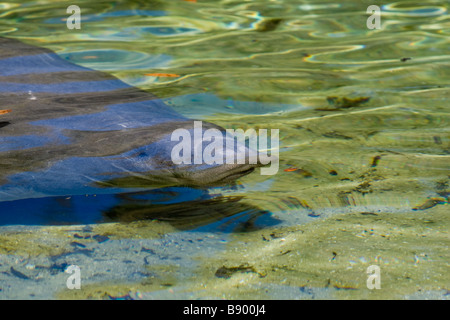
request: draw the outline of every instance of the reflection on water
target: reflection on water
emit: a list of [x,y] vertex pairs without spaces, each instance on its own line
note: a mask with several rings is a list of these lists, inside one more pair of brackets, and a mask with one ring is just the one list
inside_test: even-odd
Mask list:
[[[270,217],[270,213],[241,202],[242,197],[227,197],[219,196],[213,197],[203,194],[199,199],[189,200],[185,197],[186,190],[168,189],[164,190],[132,194],[122,194],[117,196],[121,199],[121,203],[107,210],[103,213],[107,221],[121,221],[123,222],[147,219],[156,220],[167,222],[179,229],[186,230],[193,229],[205,231],[239,232],[252,231],[269,226],[276,225],[279,221]],[[155,193],[164,198],[155,200],[153,198]],[[197,193],[201,190],[192,190],[191,188],[190,193]],[[177,196],[182,196],[177,201]],[[201,228],[206,225],[209,226]]]
[[52,197],[0,202],[0,225],[73,225],[114,222],[129,222],[143,220],[156,220],[168,223],[180,230],[194,230],[206,232],[237,232],[252,231],[277,224],[279,221],[270,217],[270,213],[241,202],[242,197],[227,197],[211,194],[207,190],[182,187],[156,189],[149,191],[133,193],[86,195],[76,195],[64,197]]
[[[420,270],[419,257],[428,256],[440,268],[442,260],[449,258],[438,249],[448,245],[440,228],[449,225],[444,214],[448,208],[450,165],[450,141],[448,104],[450,80],[448,75],[450,40],[450,27],[447,1],[392,1],[381,4],[381,30],[370,30],[366,28],[367,8],[373,1],[262,1],[95,1],[78,1],[83,17],[81,31],[65,29],[65,4],[53,1],[28,2],[12,1],[0,3],[0,34],[54,50],[63,58],[84,66],[111,73],[125,82],[152,93],[183,115],[207,120],[227,128],[280,128],[280,171],[271,178],[253,174],[241,179],[241,189],[220,189],[221,196],[210,198],[200,190],[190,190],[186,199],[181,197],[184,192],[168,190],[120,195],[74,196],[70,198],[35,199],[0,204],[3,208],[14,211],[29,223],[92,223],[109,219],[125,221],[156,218],[196,230],[250,230],[274,226],[277,219],[289,227],[317,226],[319,236],[303,240],[316,255],[299,251],[310,264],[303,264],[298,277],[286,275],[276,280],[294,282],[309,273],[328,285],[335,274],[345,275],[340,280],[347,285],[360,276],[354,273],[346,279],[347,271],[357,269],[358,264],[380,263],[379,255],[392,255],[394,263],[384,264],[393,287],[406,269],[413,275],[407,275],[417,283],[428,277],[410,270]],[[385,228],[376,242],[366,235],[381,221],[377,215],[383,216],[383,222],[392,225],[391,234],[411,236],[396,243],[393,235],[389,244],[378,242],[389,238]],[[24,145],[40,146],[49,142],[25,137],[19,141],[9,136],[8,145],[20,148]],[[248,244],[250,255],[259,235],[251,240],[236,234],[236,241]],[[0,115],[0,130],[11,128],[14,120]],[[333,263],[343,263],[333,270],[330,260],[322,255],[329,251],[339,254]],[[1,210],[2,224],[21,222]],[[277,260],[266,257],[257,261],[261,264],[276,265]],[[211,288],[221,288],[224,298],[233,290],[214,283]],[[326,220],[324,230],[317,222],[340,213],[340,219]],[[321,248],[330,229],[331,245]],[[70,217],[64,220],[59,213],[63,206]],[[60,100],[59,108],[65,108],[71,99]],[[345,231],[361,228],[354,237]],[[408,214],[408,227],[402,220],[401,214]],[[278,248],[271,246],[273,255],[278,257]],[[40,159],[25,158],[32,165]],[[208,256],[205,266],[216,261]],[[35,211],[46,212],[45,216],[36,216]],[[270,281],[270,275],[257,281]],[[368,298],[358,289],[355,294]],[[433,270],[443,276],[449,272]],[[96,125],[94,119],[84,125]],[[424,246],[425,239],[435,239]],[[89,215],[88,210],[96,211],[96,215]]]
[[138,69],[146,69],[158,67],[160,68],[169,65],[171,57],[163,54],[159,55],[151,55],[141,52],[122,50],[95,50],[87,51],[86,50],[79,52],[69,52],[60,54],[61,57],[75,64],[82,64],[87,67],[98,70],[115,70]]

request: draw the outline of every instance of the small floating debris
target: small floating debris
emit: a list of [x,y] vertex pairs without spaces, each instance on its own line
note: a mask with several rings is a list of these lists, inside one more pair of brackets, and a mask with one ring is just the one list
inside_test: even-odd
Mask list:
[[434,142],[439,145],[443,144],[442,143],[442,141],[440,137],[441,136],[433,136]]
[[315,218],[320,217],[320,214],[313,211],[312,211],[307,214],[310,218],[311,217]]
[[371,187],[371,183],[368,181],[364,181],[352,190],[361,193],[363,195],[370,193],[374,192],[373,191],[370,187]]
[[247,264],[243,264],[237,267],[229,267],[223,266],[218,269],[215,274],[216,277],[221,278],[229,279],[234,274],[239,272],[246,273],[254,273],[258,274],[261,278],[266,276],[262,274],[257,271],[254,267]]
[[94,235],[92,238],[96,240],[98,243],[102,243],[108,241],[110,238],[108,236],[102,235]]
[[108,298],[111,300],[134,300],[133,297],[131,297],[130,293],[128,293],[122,296],[114,296],[108,295]]
[[282,256],[288,254],[292,252],[292,250],[287,250],[283,252],[280,252],[279,256]]
[[336,252],[332,252],[333,257],[329,260],[330,262],[335,260],[337,256],[337,253]]
[[30,279],[29,277],[22,273],[16,270],[12,267],[10,269],[11,274],[21,279],[27,280]]
[[12,111],[8,109],[6,110],[0,110],[0,115],[9,113]]
[[368,102],[370,99],[370,97],[363,97],[351,98],[343,97],[329,96],[328,98],[327,96],[327,101],[331,107],[332,108],[318,108],[314,110],[323,111],[338,111],[344,109],[346,109],[359,106],[364,103]]
[[145,76],[162,77],[179,77],[181,76],[177,74],[163,73],[147,73],[149,74],[144,74]]
[[400,59],[401,62],[405,62],[409,60],[413,60],[412,59],[411,57],[405,57]]
[[433,207],[439,204],[444,204],[447,202],[444,198],[434,197],[427,200],[422,204],[417,206],[412,209],[413,210],[417,211],[418,210],[425,210]]
[[312,173],[306,170],[299,168],[295,167],[291,167],[283,170],[286,172],[295,172],[301,175],[306,178],[312,177],[313,175]]
[[79,242],[74,241],[70,243],[71,246],[76,247],[86,248],[86,245],[83,244]]
[[372,167],[376,167],[378,165],[379,161],[382,158],[380,157],[382,156],[378,155],[372,158],[371,168]]
[[360,212],[361,215],[369,215],[378,216],[378,214],[371,212]]
[[[98,243],[102,243],[108,241],[110,238],[108,236],[97,234],[93,236],[89,235],[83,236],[77,233],[73,235],[74,238],[81,239],[93,239],[97,241]],[[75,241],[71,243],[72,246],[85,247],[87,247],[83,244]]]
[[269,19],[265,19],[260,22],[259,21],[256,25],[256,31],[263,32],[274,31],[279,25],[283,20],[284,19],[278,18],[273,18]]
[[270,237],[273,239],[283,239],[284,237],[285,236],[281,233],[276,233],[274,232],[270,234]]
[[337,290],[358,290],[358,289],[353,287],[347,286],[342,286],[334,285],[333,287]]
[[309,171],[303,169],[299,169],[298,172],[300,174],[304,177],[307,178],[309,178],[313,176],[313,174]]

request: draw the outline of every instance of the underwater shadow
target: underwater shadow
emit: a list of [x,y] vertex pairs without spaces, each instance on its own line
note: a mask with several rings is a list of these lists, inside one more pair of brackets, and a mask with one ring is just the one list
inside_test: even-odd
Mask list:
[[218,194],[210,194],[207,189],[202,189],[186,187],[169,187],[137,192],[113,194],[85,195],[63,196],[25,199],[10,201],[0,202],[0,226],[9,225],[44,225],[48,226],[63,225],[78,225],[117,222],[127,223],[142,220],[156,220],[167,223],[179,230],[190,230],[210,232],[248,232],[275,225],[282,222],[271,216],[270,212],[243,202],[244,196],[225,196]]

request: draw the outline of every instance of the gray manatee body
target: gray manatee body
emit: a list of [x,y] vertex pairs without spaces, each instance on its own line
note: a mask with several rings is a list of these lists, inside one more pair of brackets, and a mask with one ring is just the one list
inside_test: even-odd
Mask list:
[[[195,122],[179,114],[150,93],[128,85],[108,74],[83,67],[64,60],[50,50],[26,44],[17,40],[0,37],[0,110],[4,110],[0,117],[0,202],[42,197],[110,193],[164,186],[209,186],[228,183],[252,171],[257,165],[248,164],[198,165],[175,165],[171,159],[171,151],[176,142],[170,140],[172,132],[181,127],[192,131]],[[203,131],[212,128],[223,129],[211,123],[203,122]]]

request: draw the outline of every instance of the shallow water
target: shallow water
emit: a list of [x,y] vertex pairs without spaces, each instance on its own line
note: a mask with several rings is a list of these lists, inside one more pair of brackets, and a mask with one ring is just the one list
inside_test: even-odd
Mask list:
[[[63,199],[34,199],[9,206],[2,203],[0,243],[0,298],[188,298],[311,299],[334,298],[391,298],[446,299],[449,291],[449,227],[448,208],[450,165],[449,101],[450,25],[448,1],[403,1],[381,4],[381,30],[369,30],[366,25],[368,1],[319,1],[170,1],[78,1],[82,14],[82,30],[66,29],[66,1],[0,2],[0,35],[51,49],[68,61],[112,74],[127,83],[149,91],[187,117],[207,120],[227,128],[263,128],[280,130],[280,166],[277,174],[265,177],[256,172],[240,179],[237,185],[206,190],[185,190],[167,188],[120,197],[112,196],[74,196],[71,213],[59,214],[67,204]],[[82,269],[82,290],[67,290],[65,267],[74,264]],[[381,290],[367,289],[367,268],[372,264],[381,267]],[[148,206],[144,217],[136,203]]]

